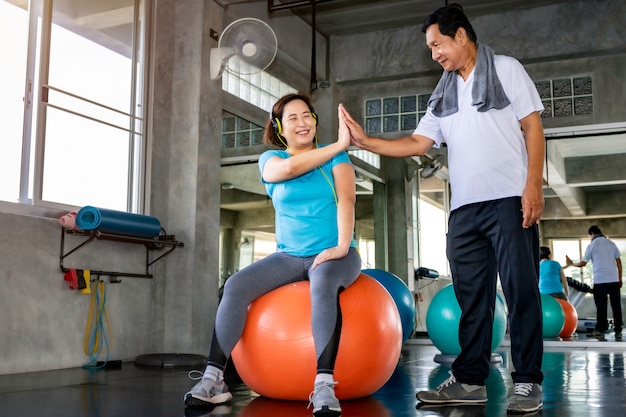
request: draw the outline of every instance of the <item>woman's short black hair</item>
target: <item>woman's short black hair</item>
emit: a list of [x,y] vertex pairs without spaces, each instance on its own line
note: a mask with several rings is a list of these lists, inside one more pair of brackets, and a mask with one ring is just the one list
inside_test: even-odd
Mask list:
[[541,246],[540,249],[540,259],[548,259],[551,254],[551,251],[549,247],[545,246]]
[[463,27],[467,33],[468,37],[473,43],[477,43],[477,36],[469,20],[464,13],[462,6],[457,3],[452,3],[452,4],[439,8],[427,16],[422,27],[422,32],[426,33],[427,28],[434,24],[438,24],[439,30],[443,35],[454,38],[457,32],[458,28]]

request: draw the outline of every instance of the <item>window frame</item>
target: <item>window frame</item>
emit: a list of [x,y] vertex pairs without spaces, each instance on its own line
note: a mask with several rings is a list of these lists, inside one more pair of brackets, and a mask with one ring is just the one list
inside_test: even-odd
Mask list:
[[75,100],[125,116],[127,126],[109,126],[127,131],[129,151],[126,205],[125,211],[135,213],[144,213],[149,205],[149,133],[150,59],[151,16],[152,0],[134,0],[132,30],[130,89],[127,112],[121,111],[49,84],[48,79],[50,59],[50,44],[53,25],[53,0],[31,0],[25,11],[28,15],[28,32],[23,109],[21,160],[18,197],[18,202],[0,200],[0,212],[45,217],[58,217],[59,213],[74,210],[79,207],[68,203],[43,200],[46,115],[49,107],[100,123],[108,124],[104,118],[100,120],[47,103],[44,96],[46,91],[65,94]]

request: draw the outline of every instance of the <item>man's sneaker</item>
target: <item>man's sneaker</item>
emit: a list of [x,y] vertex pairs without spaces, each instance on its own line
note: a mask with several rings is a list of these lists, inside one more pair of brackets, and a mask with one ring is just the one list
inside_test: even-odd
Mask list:
[[229,392],[228,387],[224,382],[223,377],[218,381],[201,376],[197,378],[191,375],[194,374],[203,374],[199,371],[191,371],[188,376],[194,380],[200,380],[190,391],[185,394],[184,399],[185,406],[200,406],[213,405],[225,403],[232,399],[232,394]]
[[416,394],[417,399],[425,403],[436,404],[457,403],[478,404],[487,402],[487,393],[485,385],[471,385],[458,382],[450,370],[450,377],[446,380],[434,390],[425,391],[421,391]]
[[334,386],[337,382],[321,382],[315,384],[313,392],[309,395],[309,404],[307,408],[311,407],[313,404],[313,415],[317,417],[324,417],[339,416],[341,413],[339,402],[335,395]]
[[616,331],[615,334],[615,340],[618,341],[622,341],[622,331],[620,330],[621,331]]
[[512,394],[509,396],[507,408],[507,412],[512,413],[527,413],[537,411],[543,406],[541,385],[534,383],[515,383]]
[[601,341],[606,341],[604,332],[600,332],[594,329],[593,331],[587,334],[587,337],[599,339],[597,340]]

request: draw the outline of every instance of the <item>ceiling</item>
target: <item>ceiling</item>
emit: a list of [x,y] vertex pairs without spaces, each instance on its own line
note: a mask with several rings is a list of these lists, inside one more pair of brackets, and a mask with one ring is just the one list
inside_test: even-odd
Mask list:
[[[545,219],[581,218],[588,217],[623,217],[626,212],[626,164],[622,162],[626,154],[626,121],[625,123],[586,127],[575,131],[546,129],[546,137],[548,141],[544,192],[546,199]],[[447,3],[442,0],[316,0],[315,24],[318,31],[328,37],[353,34],[413,25],[424,20],[427,14]],[[462,0],[462,4],[467,14],[473,17],[506,11],[527,9],[566,2],[568,0]],[[223,167],[222,182],[232,184],[235,188],[250,193],[264,195],[264,190],[258,180],[258,168],[254,165],[250,166]],[[268,9],[276,14],[295,13],[311,25],[312,9],[311,0],[267,0]],[[255,208],[254,198],[245,198],[239,203],[233,197],[223,196],[223,207],[235,210]],[[430,180],[423,183],[422,192],[432,192],[434,196],[441,196],[441,181]],[[224,7],[238,3],[255,3],[266,0],[214,0]],[[371,180],[365,178],[358,187],[361,194],[371,193]]]
[[[454,3],[441,0],[317,0],[315,8],[316,14],[316,29],[321,33],[327,36],[353,34],[412,25],[423,21],[428,14],[447,3]],[[567,2],[569,0],[505,0],[501,1],[487,0],[458,0],[468,16],[476,16],[520,9],[527,9],[541,6]],[[267,0],[269,10],[274,10],[273,13],[281,13],[285,10],[289,10],[311,23],[312,8],[310,0]],[[241,0],[225,0],[221,3],[242,3]]]

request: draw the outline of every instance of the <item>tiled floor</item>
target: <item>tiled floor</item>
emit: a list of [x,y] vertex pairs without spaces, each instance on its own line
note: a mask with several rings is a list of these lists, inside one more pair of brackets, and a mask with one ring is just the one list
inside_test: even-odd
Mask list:
[[[0,376],[0,416],[41,417],[171,417],[227,417],[307,417],[312,415],[305,402],[278,401],[258,397],[239,381],[236,374],[227,374],[227,380],[235,397],[229,406],[210,409],[184,410],[183,395],[194,383],[187,376],[188,368],[140,367],[129,361],[119,369],[93,371],[75,369]],[[626,343],[615,342],[610,334],[605,343],[592,340],[546,341],[544,360],[544,408],[540,413],[531,414],[553,417],[614,417],[626,415],[624,359]],[[509,350],[506,339],[497,351],[502,356],[502,362],[493,366],[487,384],[489,400],[486,406],[416,408],[415,390],[435,387],[448,376],[448,365],[433,361],[438,350],[428,343],[428,339],[410,339],[405,345],[396,371],[386,385],[370,397],[341,402],[344,417],[394,417],[427,416],[482,417],[505,416],[507,391],[511,388]]]

